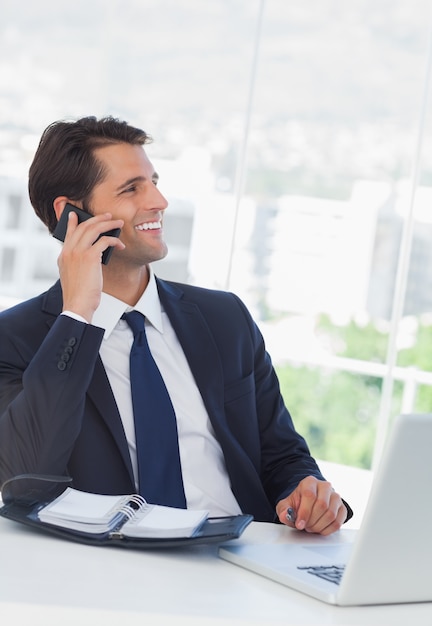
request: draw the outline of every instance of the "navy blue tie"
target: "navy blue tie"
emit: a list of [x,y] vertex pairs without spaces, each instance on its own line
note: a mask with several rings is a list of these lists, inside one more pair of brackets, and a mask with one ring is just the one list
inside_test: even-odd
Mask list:
[[133,331],[134,339],[130,355],[130,377],[135,427],[139,482],[139,492],[150,503],[186,508],[186,502],[182,477],[178,443],[178,436],[176,418],[172,403],[160,372],[150,352],[145,331],[144,316],[136,310],[122,315]]

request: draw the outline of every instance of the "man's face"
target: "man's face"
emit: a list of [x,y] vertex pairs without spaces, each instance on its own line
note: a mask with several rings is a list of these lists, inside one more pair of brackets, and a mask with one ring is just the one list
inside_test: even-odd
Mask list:
[[167,253],[167,247],[163,239],[163,229],[162,225],[163,215],[168,203],[156,186],[158,177],[142,146],[123,143],[95,149],[95,156],[103,164],[105,172],[104,180],[94,188],[89,205],[91,212],[96,215],[110,211],[113,218],[125,220],[120,237],[126,248],[121,251],[114,250],[110,264],[123,263],[135,266],[142,266],[165,257]]

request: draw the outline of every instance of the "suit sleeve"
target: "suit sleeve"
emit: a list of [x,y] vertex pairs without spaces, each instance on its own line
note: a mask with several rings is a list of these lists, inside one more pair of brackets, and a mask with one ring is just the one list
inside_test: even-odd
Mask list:
[[103,334],[102,329],[80,322],[66,316],[59,316],[47,334],[39,339],[36,335],[40,332],[40,324],[34,326],[34,334],[29,334],[31,320],[22,325],[22,330],[13,316],[2,315],[0,322],[0,485],[10,477],[24,473],[35,473],[63,475],[76,439],[79,435],[84,411],[85,395],[90,382]]
[[[261,479],[269,500],[274,507],[277,502],[290,494],[297,486],[301,480],[308,476],[314,476],[320,480],[325,480],[315,460],[311,455],[305,439],[296,431],[293,421],[281,395],[279,383],[269,355],[266,351],[264,341],[260,332],[243,303],[236,298],[239,305],[243,311],[254,347],[254,372],[256,407],[261,448]],[[348,520],[353,514],[348,504],[344,501],[348,514]]]

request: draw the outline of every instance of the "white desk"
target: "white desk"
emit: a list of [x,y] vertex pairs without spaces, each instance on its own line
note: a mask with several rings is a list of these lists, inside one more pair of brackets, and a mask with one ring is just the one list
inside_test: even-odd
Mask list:
[[[80,545],[43,534],[0,517],[0,624],[30,623],[34,626],[117,626],[121,624],[198,626],[281,625],[404,626],[408,623],[423,626],[432,626],[432,603],[422,604],[348,608],[332,607],[219,559],[216,546],[199,546],[188,549],[164,551],[136,551]],[[300,534],[280,525],[253,523],[238,541],[271,542],[289,542],[298,540]],[[340,533],[348,541],[354,530],[346,529]]]

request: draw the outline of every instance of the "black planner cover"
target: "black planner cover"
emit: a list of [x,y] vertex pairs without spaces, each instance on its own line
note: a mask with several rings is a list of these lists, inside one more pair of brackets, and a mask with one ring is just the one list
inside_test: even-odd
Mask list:
[[198,545],[202,544],[221,543],[238,538],[254,518],[250,515],[242,515],[208,518],[200,528],[197,533],[190,537],[162,538],[144,538],[126,537],[117,532],[109,532],[97,535],[52,525],[41,521],[38,516],[38,511],[60,495],[68,487],[72,486],[72,479],[65,477],[38,475],[21,475],[5,482],[2,488],[2,495],[3,505],[0,509],[0,516],[21,523],[39,530],[68,540],[95,546],[112,546],[137,549],[146,549],[167,548]]

